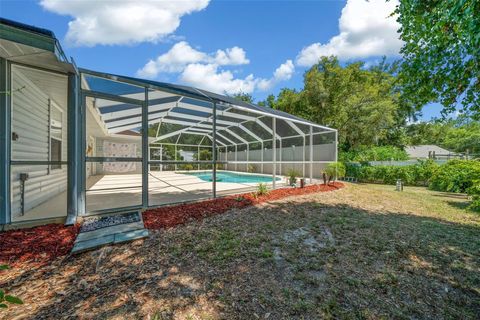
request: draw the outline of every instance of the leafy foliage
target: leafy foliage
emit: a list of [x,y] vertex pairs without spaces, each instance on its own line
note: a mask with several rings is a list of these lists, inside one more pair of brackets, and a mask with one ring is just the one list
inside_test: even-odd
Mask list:
[[[11,295],[5,294],[4,290],[0,289],[0,308],[8,308],[8,304],[6,303],[15,304],[23,304],[23,301],[19,298],[15,296]],[[9,269],[8,265],[0,265],[0,270],[5,270]]]
[[424,161],[419,161],[416,165],[398,166],[375,166],[355,164],[346,164],[347,171],[346,175],[352,177],[356,177],[359,181],[364,182],[391,184],[396,184],[397,179],[401,179],[407,185],[427,185],[432,177],[438,169],[439,165],[431,160],[426,160]]
[[419,108],[429,102],[440,101],[444,107],[443,113],[447,114],[455,111],[459,102],[463,104],[463,111],[470,112],[475,118],[480,119],[480,13],[480,2],[476,0],[463,0],[441,1],[401,1],[396,11],[398,15],[398,21],[402,26],[400,30],[404,45],[401,51],[403,58],[400,74],[400,80],[403,85],[403,96],[411,103]]
[[480,180],[480,162],[472,160],[451,160],[444,165],[440,166],[431,179],[429,187],[433,190],[451,192],[459,192],[464,193],[470,188],[474,186],[474,181]]
[[212,154],[211,150],[203,149],[198,153],[194,153],[192,157],[193,157],[194,160],[201,161],[208,161],[212,160]]
[[335,57],[323,57],[318,63],[304,73],[304,88],[300,91],[284,88],[273,102],[271,98],[266,103],[277,109],[302,117],[312,121],[339,129],[339,142],[345,150],[365,145],[375,144],[382,139],[386,138],[389,131],[396,126],[398,121],[404,121],[404,117],[399,116],[401,108],[395,86],[394,66],[383,63],[366,70],[364,63],[360,62],[353,63],[342,66]]
[[289,179],[289,183],[291,186],[295,184],[297,179],[297,177],[301,176],[301,173],[297,170],[293,169],[289,169],[287,172],[287,175]]
[[474,182],[473,180],[473,185],[469,188],[467,190],[468,195],[472,198],[472,202],[469,207],[471,209],[475,211],[480,211],[480,180],[475,180]]
[[480,121],[467,121],[464,117],[460,117],[456,120],[424,122],[410,125],[406,127],[406,133],[409,145],[415,145],[430,144],[439,145],[449,150],[457,152],[461,152],[480,153]]
[[259,183],[257,187],[257,190],[255,194],[257,196],[267,195],[268,194],[268,190],[267,185],[266,183]]
[[352,161],[360,162],[371,161],[378,161],[401,160],[408,160],[408,154],[403,149],[393,146],[376,146],[370,147],[366,146],[362,146],[357,149],[345,152],[341,152],[339,156],[341,161],[345,162]]
[[237,100],[249,103],[254,103],[254,100],[252,95],[248,93],[240,92],[241,93],[234,94],[232,97]]
[[326,174],[328,178],[328,182],[333,181],[331,180],[335,181],[337,177],[345,177],[346,173],[346,169],[345,165],[341,162],[338,162],[334,163],[329,163],[324,170],[325,175]]

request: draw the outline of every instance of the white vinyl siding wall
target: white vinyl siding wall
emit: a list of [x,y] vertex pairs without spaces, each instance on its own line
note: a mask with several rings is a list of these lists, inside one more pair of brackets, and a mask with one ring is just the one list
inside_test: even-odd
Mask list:
[[[41,161],[49,161],[49,97],[43,92],[21,72],[21,68],[12,68],[12,133],[16,133],[18,137],[17,141],[12,140],[12,160]],[[26,212],[66,191],[67,185],[67,165],[62,165],[61,169],[49,170],[49,165],[11,165],[11,210],[13,222],[21,213],[20,173],[28,173],[29,177],[25,184],[25,204],[24,211]],[[65,107],[59,107],[62,111],[62,161],[67,160],[67,113]],[[50,103],[55,103],[52,99]]]

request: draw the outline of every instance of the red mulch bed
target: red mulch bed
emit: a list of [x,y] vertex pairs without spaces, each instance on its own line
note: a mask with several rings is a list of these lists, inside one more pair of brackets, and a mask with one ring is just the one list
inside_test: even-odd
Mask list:
[[148,210],[143,213],[143,219],[145,227],[149,229],[159,229],[170,228],[187,222],[193,220],[198,220],[209,216],[221,214],[234,208],[240,208],[264,202],[281,199],[290,196],[308,194],[318,192],[325,192],[339,189],[344,186],[342,183],[336,182],[329,185],[311,185],[304,188],[287,188],[272,190],[267,195],[255,197],[253,193],[240,195],[236,195],[193,203],[161,207],[154,209]]
[[0,264],[7,264],[12,267],[27,262],[37,265],[42,265],[51,261],[60,256],[67,255],[71,250],[79,230],[79,225],[69,226],[65,226],[61,224],[47,224],[49,225],[40,226],[26,229],[12,230],[0,233]]

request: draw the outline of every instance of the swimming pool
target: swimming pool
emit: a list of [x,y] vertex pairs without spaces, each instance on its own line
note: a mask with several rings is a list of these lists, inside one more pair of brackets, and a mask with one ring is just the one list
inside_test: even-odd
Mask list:
[[[216,181],[219,182],[242,183],[260,183],[262,182],[267,183],[273,181],[273,177],[266,175],[244,174],[234,173],[236,172],[230,172],[220,171],[216,173]],[[187,174],[195,176],[199,178],[204,181],[212,181],[212,172],[205,171],[207,172],[197,172],[187,173]],[[278,176],[276,179],[277,181],[282,180]]]

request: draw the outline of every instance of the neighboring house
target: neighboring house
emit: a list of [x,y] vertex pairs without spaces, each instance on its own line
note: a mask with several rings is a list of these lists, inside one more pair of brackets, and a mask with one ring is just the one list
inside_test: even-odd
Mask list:
[[421,159],[436,158],[440,157],[443,158],[447,158],[451,156],[453,157],[457,154],[453,152],[440,147],[436,145],[419,145],[417,146],[411,146],[405,147],[405,151],[406,151],[410,159]]

